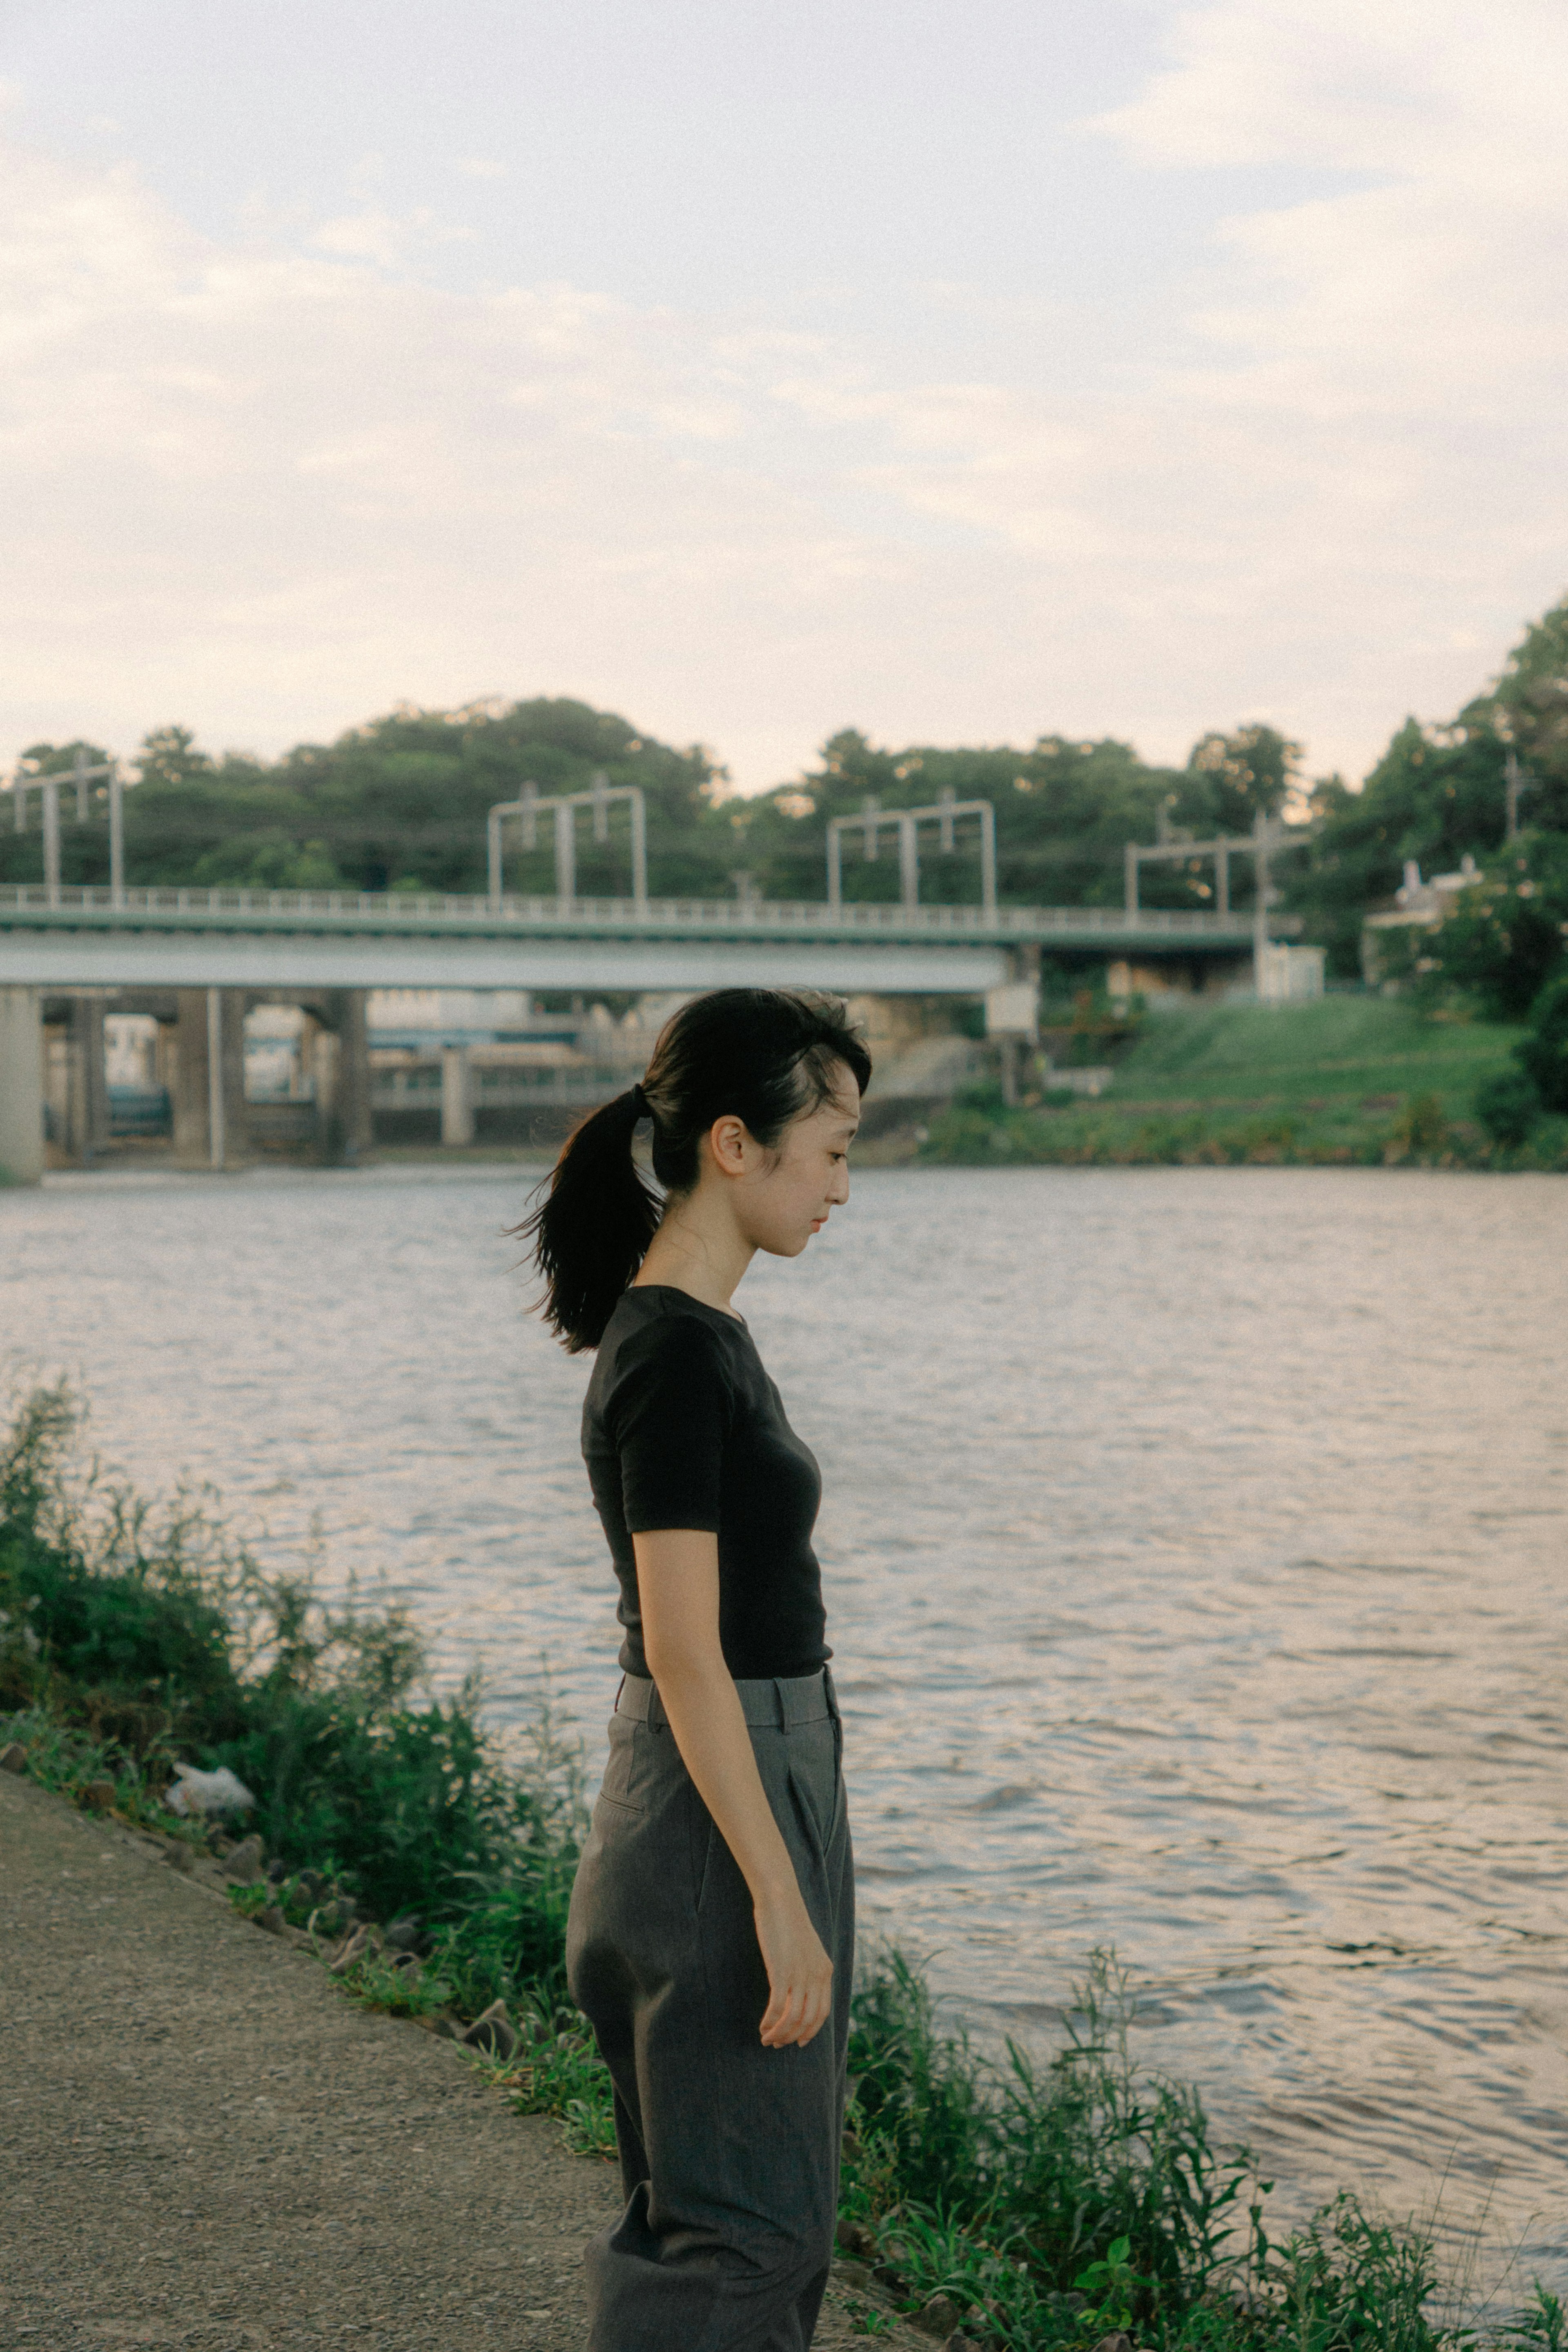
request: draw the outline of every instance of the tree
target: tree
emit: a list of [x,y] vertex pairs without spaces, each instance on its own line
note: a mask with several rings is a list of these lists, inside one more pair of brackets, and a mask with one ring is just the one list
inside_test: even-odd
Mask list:
[[1516,1056],[1534,1086],[1542,1104],[1551,1111],[1568,1114],[1568,971],[1548,982],[1532,1009],[1531,1033],[1515,1046]]
[[231,751],[215,760],[198,747],[191,730],[172,724],[151,731],[143,740],[135,761],[138,781],[126,796],[127,877],[131,885],[186,884],[238,887],[283,887],[273,879],[283,851],[298,844],[308,829],[308,805],[261,761]]
[[1368,909],[1389,900],[1400,884],[1406,861],[1416,861],[1425,877],[1457,868],[1467,852],[1483,863],[1505,843],[1507,755],[1512,750],[1536,781],[1520,805],[1524,826],[1557,838],[1568,833],[1568,598],[1530,626],[1497,680],[1445,724],[1427,724],[1407,717],[1358,793],[1335,778],[1314,787],[1310,798],[1311,844],[1307,865],[1285,882],[1285,904],[1306,917],[1308,936],[1328,946],[1333,970],[1347,976],[1358,970],[1360,927]]
[[1507,1149],[1518,1149],[1525,1143],[1540,1119],[1542,1105],[1533,1080],[1521,1068],[1500,1070],[1483,1082],[1475,1094],[1474,1108],[1477,1119],[1493,1143]]
[[142,740],[136,761],[138,782],[177,788],[214,774],[215,761],[197,746],[193,731],[181,725],[172,724],[151,730]]
[[[716,806],[723,772],[700,747],[676,751],[640,735],[624,720],[572,700],[545,700],[434,712],[404,707],[323,745],[300,745],[271,765],[231,751],[214,758],[183,725],[162,726],[145,737],[134,762],[137,780],[126,798],[127,873],[131,884],[185,884],[268,888],[406,888],[475,893],[486,887],[486,818],[492,803],[516,799],[529,780],[545,794],[585,789],[600,770],[615,784],[638,783],[648,798],[651,887],[664,895],[728,896],[737,857],[733,821]],[[631,887],[626,817],[614,811],[610,841],[597,845],[587,824],[579,826],[578,886],[584,895],[622,895]],[[523,852],[515,827],[508,841],[507,887],[549,895],[555,888],[550,825],[542,824],[532,854]],[[107,827],[100,835],[66,835],[68,879],[100,879],[107,871]],[[0,877],[35,879],[42,856],[34,836],[0,835]],[[34,747],[37,759],[68,768],[75,745]],[[68,861],[78,854],[91,867],[78,874]]]
[[1467,851],[1479,856],[1500,845],[1503,829],[1502,747],[1485,721],[1461,720],[1446,729],[1427,728],[1413,718],[1405,720],[1360,792],[1351,792],[1337,776],[1317,783],[1310,795],[1308,851],[1305,864],[1285,879],[1286,905],[1307,918],[1309,937],[1329,947],[1333,967],[1344,977],[1358,971],[1362,924],[1368,908],[1393,898],[1407,861],[1416,861],[1424,877],[1456,869]]
[[1568,954],[1568,835],[1531,832],[1486,859],[1477,886],[1459,894],[1457,906],[1435,932],[1412,929],[1406,939],[1418,995],[1434,1003],[1470,1001],[1490,1018],[1517,1021],[1524,1018]]
[[1250,831],[1256,815],[1277,816],[1301,793],[1302,747],[1270,725],[1255,721],[1227,734],[1212,730],[1201,738],[1189,755],[1188,771],[1206,781],[1217,830],[1232,834]]
[[[299,745],[273,772],[299,795],[308,811],[308,834],[326,846],[354,888],[380,891],[410,883],[438,892],[478,892],[486,883],[486,819],[492,804],[516,800],[528,781],[546,797],[586,790],[598,772],[613,786],[638,785],[646,796],[649,823],[650,887],[655,895],[728,896],[734,856],[731,825],[716,811],[723,772],[699,746],[677,751],[640,734],[626,720],[574,700],[541,698],[510,705],[485,703],[446,712],[402,707],[323,746]],[[579,825],[578,879],[583,896],[625,895],[631,884],[625,811],[617,810],[607,843],[596,844],[587,824]],[[555,887],[551,829],[545,824],[528,852],[514,825],[506,842],[507,887],[526,894],[550,895]]]
[[1530,626],[1485,704],[1494,733],[1504,746],[1512,749],[1534,782],[1521,805],[1521,816],[1531,826],[1568,833],[1568,598],[1563,599]]
[[[1205,781],[1184,772],[1148,767],[1126,743],[1042,737],[1028,751],[1006,747],[887,749],[876,746],[858,730],[842,730],[824,743],[817,765],[793,783],[747,803],[727,804],[735,822],[736,864],[748,867],[765,896],[820,899],[824,888],[825,826],[829,818],[858,815],[869,797],[885,811],[937,804],[946,791],[957,801],[989,800],[996,814],[998,893],[1004,903],[1118,904],[1124,890],[1124,846],[1129,839],[1154,840],[1162,813],[1195,829],[1210,822],[1210,799]],[[922,896],[951,904],[976,903],[981,892],[973,820],[961,825],[953,854],[944,856],[935,825],[924,828],[920,845]],[[843,891],[848,900],[894,901],[900,887],[896,845],[884,832],[873,862],[852,829],[843,840]],[[1196,868],[1153,867],[1145,885],[1150,903],[1196,907],[1212,898],[1212,876]]]

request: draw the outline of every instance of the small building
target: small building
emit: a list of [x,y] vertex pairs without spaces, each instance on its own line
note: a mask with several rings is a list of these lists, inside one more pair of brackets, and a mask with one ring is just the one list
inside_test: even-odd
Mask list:
[[1403,882],[1395,894],[1393,905],[1364,918],[1360,946],[1363,975],[1369,985],[1376,985],[1382,976],[1378,948],[1379,934],[1418,927],[1436,929],[1455,908],[1462,893],[1480,883],[1484,877],[1472,853],[1466,852],[1458,869],[1423,880],[1417,860],[1405,860]]

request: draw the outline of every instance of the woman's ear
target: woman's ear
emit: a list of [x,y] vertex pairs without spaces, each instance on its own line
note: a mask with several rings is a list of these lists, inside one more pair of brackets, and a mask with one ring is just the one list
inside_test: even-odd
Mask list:
[[750,1137],[745,1124],[738,1117],[727,1115],[715,1123],[708,1135],[709,1150],[714,1161],[720,1172],[727,1177],[740,1177],[747,1173],[747,1153]]

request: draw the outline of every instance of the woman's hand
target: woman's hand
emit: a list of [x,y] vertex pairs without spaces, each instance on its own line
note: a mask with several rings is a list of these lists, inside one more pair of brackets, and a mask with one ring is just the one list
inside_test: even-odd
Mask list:
[[806,2046],[831,2015],[832,1964],[814,1929],[797,1886],[787,1892],[758,1901],[754,1910],[755,1926],[770,1987],[770,1999],[761,2021],[761,2041],[766,2047]]

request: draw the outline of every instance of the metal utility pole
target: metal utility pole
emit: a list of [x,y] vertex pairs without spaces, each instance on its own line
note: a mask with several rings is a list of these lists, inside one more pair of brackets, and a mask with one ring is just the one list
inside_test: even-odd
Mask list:
[[223,1056],[223,992],[214,986],[206,990],[206,1029],[210,1166],[218,1171],[224,1168],[226,1155]]
[[110,796],[110,902],[120,907],[124,899],[123,785],[115,761],[89,764],[85,751],[78,749],[71,770],[13,778],[16,832],[26,830],[26,793],[37,783],[41,794],[44,845],[44,876],[47,905],[57,908],[61,899],[61,841],[60,787],[63,782],[75,783],[77,799],[76,821],[83,824],[90,819],[89,784],[108,778]]
[[1235,855],[1251,855],[1256,862],[1259,908],[1267,908],[1269,856],[1286,844],[1284,824],[1277,818],[1266,818],[1260,811],[1249,835],[1222,835],[1210,840],[1166,841],[1147,847],[1129,841],[1124,846],[1124,908],[1129,922],[1139,914],[1139,869],[1144,863],[1185,861],[1212,856],[1216,868],[1216,912],[1223,918],[1230,914],[1229,860]]
[[1520,766],[1516,752],[1511,747],[1505,758],[1505,841],[1511,842],[1519,836],[1519,802],[1522,793],[1536,788],[1537,780]]
[[1255,876],[1256,879],[1253,940],[1255,989],[1260,1000],[1262,995],[1264,965],[1268,943],[1268,911],[1270,895],[1269,875],[1269,854],[1273,842],[1275,827],[1260,808],[1255,814],[1253,828]]
[[493,805],[487,817],[487,889],[491,910],[500,912],[503,898],[502,881],[503,823],[509,815],[520,819],[524,848],[536,846],[538,816],[548,811],[552,816],[557,902],[563,908],[576,898],[576,812],[582,807],[591,808],[595,840],[607,843],[611,805],[624,801],[630,810],[633,907],[639,916],[645,915],[648,904],[646,812],[643,793],[638,786],[611,787],[605,772],[597,772],[588,791],[566,795],[540,796],[534,782],[525,782],[517,801]]
[[950,854],[954,846],[954,820],[969,815],[978,818],[982,908],[986,919],[994,921],[997,911],[996,838],[994,805],[988,801],[957,802],[949,788],[937,803],[911,810],[882,811],[875,798],[867,796],[859,814],[830,819],[826,835],[827,894],[831,911],[842,914],[842,835],[858,829],[862,835],[865,858],[875,859],[879,835],[884,829],[895,829],[898,836],[901,903],[913,912],[919,905],[918,826],[923,823],[936,821],[941,850]]

